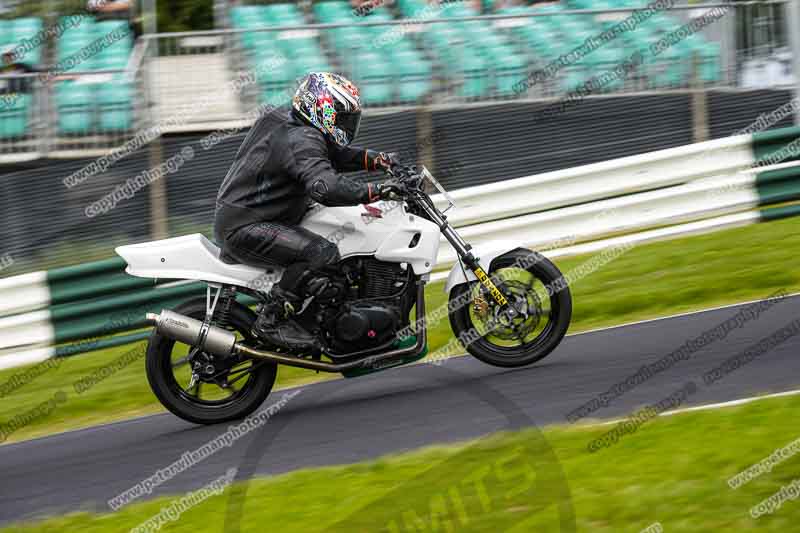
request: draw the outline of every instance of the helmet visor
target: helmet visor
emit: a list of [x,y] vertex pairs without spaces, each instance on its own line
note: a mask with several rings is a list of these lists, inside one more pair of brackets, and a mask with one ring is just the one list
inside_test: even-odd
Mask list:
[[346,135],[349,143],[353,142],[357,135],[360,127],[361,117],[361,111],[356,112],[346,113],[338,113],[336,117],[336,126],[342,130]]

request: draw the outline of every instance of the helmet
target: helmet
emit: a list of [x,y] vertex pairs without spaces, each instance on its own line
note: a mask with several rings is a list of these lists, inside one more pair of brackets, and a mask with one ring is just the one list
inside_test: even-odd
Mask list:
[[361,119],[361,107],[359,90],[352,82],[340,75],[326,72],[312,72],[302,80],[293,98],[292,106],[296,113],[307,123],[317,128],[330,139],[340,145],[345,146],[351,143],[357,135]]

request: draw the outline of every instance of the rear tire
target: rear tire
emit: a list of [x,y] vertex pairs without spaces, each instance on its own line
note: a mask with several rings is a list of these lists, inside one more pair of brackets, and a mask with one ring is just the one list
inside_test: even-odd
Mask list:
[[[513,271],[527,272],[531,277],[541,283],[541,287],[554,289],[552,293],[546,290],[535,291],[532,283],[531,289],[537,293],[528,299],[520,288],[519,301],[527,308],[532,306],[539,310],[542,298],[541,292],[548,295],[549,303],[548,323],[536,337],[527,342],[527,336],[521,337],[519,346],[501,346],[495,335],[481,330],[481,324],[476,323],[473,306],[478,305],[475,297],[482,289],[477,281],[460,284],[451,289],[449,318],[454,333],[460,340],[478,338],[467,343],[466,350],[476,358],[490,365],[502,367],[521,367],[537,362],[551,353],[559,344],[565,335],[571,320],[572,306],[571,293],[559,269],[550,261],[539,253],[518,249],[497,258],[492,262],[489,275],[494,279],[503,274],[509,275]],[[495,305],[490,296],[485,295],[479,303],[482,308]],[[537,327],[545,313],[540,313],[538,318],[529,319],[536,321]],[[489,309],[484,313],[491,314],[494,309]],[[459,302],[468,302],[465,306]]]
[[[187,421],[199,424],[215,424],[243,418],[257,409],[267,398],[275,382],[277,371],[277,364],[267,361],[258,361],[258,367],[253,369],[240,390],[229,399],[203,401],[200,397],[200,388],[196,389],[198,397],[196,401],[184,391],[176,378],[173,357],[173,350],[176,345],[189,347],[159,334],[154,330],[149,340],[146,355],[146,373],[151,388],[158,399],[170,412]],[[238,333],[245,339],[251,339],[250,329],[257,315],[245,306],[237,303],[232,306],[229,321],[229,329]],[[204,319],[206,308],[206,300],[202,297],[185,302],[177,307],[173,311],[200,320]],[[202,385],[223,389],[212,383]],[[240,364],[245,364],[248,360],[242,360]]]

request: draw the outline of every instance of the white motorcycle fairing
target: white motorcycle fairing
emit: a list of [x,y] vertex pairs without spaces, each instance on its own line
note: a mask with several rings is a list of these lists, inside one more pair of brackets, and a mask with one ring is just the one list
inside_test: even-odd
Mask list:
[[433,223],[420,217],[409,214],[402,202],[378,202],[367,206],[344,207],[332,208],[320,207],[309,212],[300,225],[337,244],[342,258],[360,255],[374,255],[377,260],[394,263],[408,263],[416,275],[429,274],[433,269],[437,259],[440,242],[440,229]]
[[[338,245],[342,258],[360,255],[374,255],[377,260],[395,263],[407,263],[417,275],[430,273],[435,264],[440,243],[438,226],[424,219],[407,213],[403,204],[394,202],[377,202],[368,209],[364,206],[342,207],[320,207],[310,211],[299,225],[326,238]],[[283,269],[278,267],[272,270],[237,264],[227,264],[219,259],[220,249],[200,233],[179,237],[118,247],[114,250],[129,264],[125,271],[132,276],[168,279],[199,280],[215,283],[250,287],[265,292],[280,278]]]

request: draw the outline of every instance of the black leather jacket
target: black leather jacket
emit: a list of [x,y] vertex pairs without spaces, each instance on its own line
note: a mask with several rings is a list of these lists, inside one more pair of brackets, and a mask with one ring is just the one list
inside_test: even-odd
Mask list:
[[319,130],[304,123],[284,107],[263,115],[255,122],[239,149],[232,165],[221,185],[217,196],[215,219],[215,237],[219,245],[234,230],[245,225],[265,221],[294,225],[300,222],[307,209],[310,199],[328,206],[355,205],[375,201],[373,184],[359,182],[343,176],[340,172],[363,170],[376,170],[375,160],[380,152],[354,147],[342,147],[328,140]]

